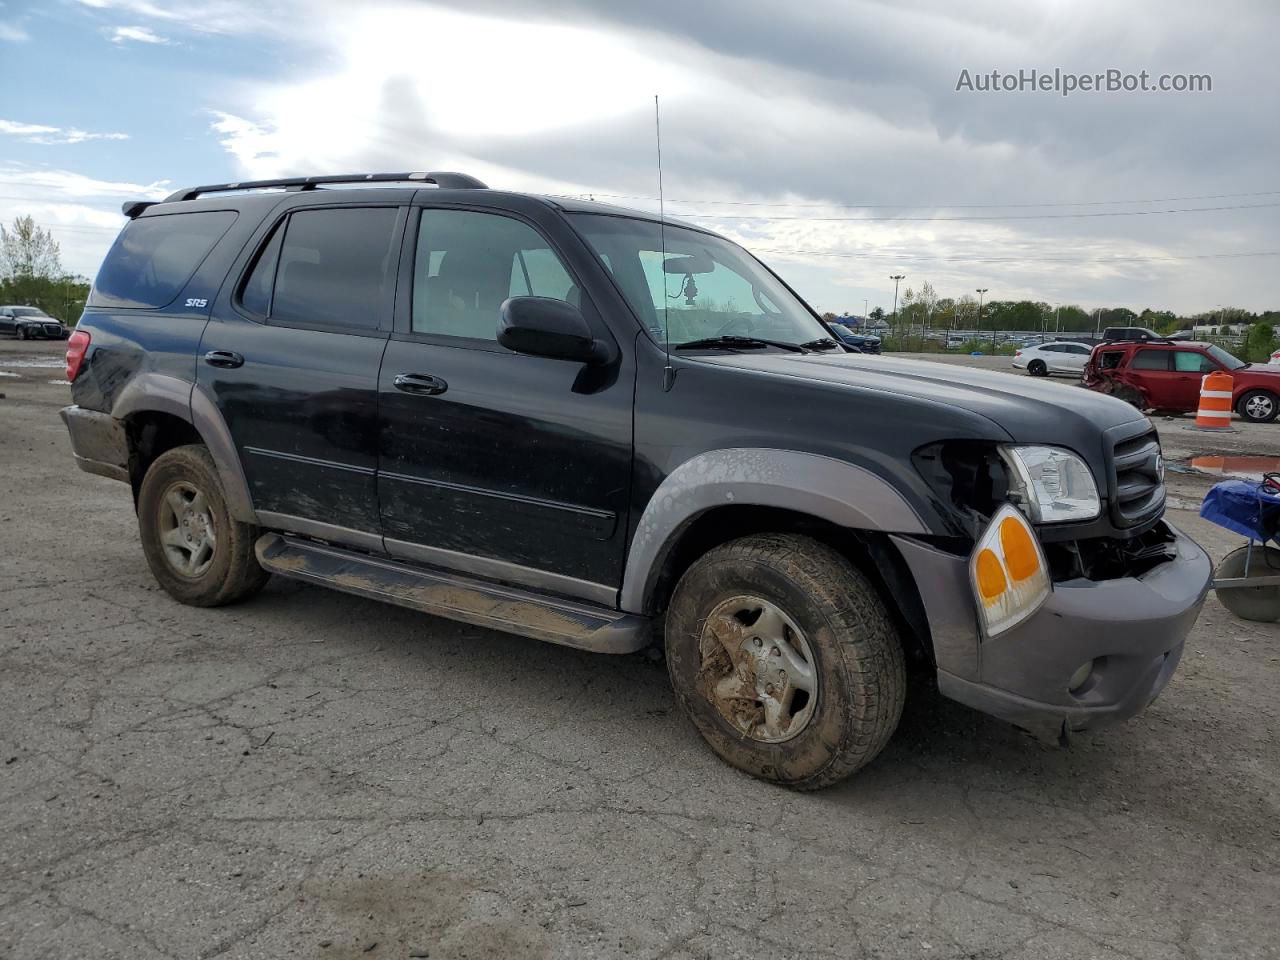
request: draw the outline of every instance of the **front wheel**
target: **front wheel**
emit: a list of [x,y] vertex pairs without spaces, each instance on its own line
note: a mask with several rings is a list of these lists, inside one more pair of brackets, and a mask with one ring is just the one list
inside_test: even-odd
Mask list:
[[259,591],[270,576],[258,563],[253,549],[258,532],[255,526],[235,520],[229,513],[215,466],[207,449],[200,444],[173,448],[157,458],[148,470],[139,489],[138,506],[139,526],[143,549],[153,575],[166,592],[183,604],[206,607],[225,605],[245,598]]
[[1280,413],[1280,398],[1275,394],[1266,390],[1259,389],[1247,392],[1239,400],[1237,409],[1241,416],[1250,422],[1265,423],[1274,421]]
[[766,534],[747,537],[716,548],[695,562],[677,584],[665,621],[667,663],[677,700],[712,749],[730,764],[754,776],[802,790],[818,789],[839,781],[871,761],[882,750],[898,724],[905,695],[905,667],[901,644],[881,599],[866,577],[832,548],[801,535]]

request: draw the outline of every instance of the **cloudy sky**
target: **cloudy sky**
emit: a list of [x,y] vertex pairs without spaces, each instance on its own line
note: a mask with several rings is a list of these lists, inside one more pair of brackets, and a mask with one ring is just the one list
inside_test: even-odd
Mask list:
[[[862,0],[648,0],[642,4],[607,0],[363,0],[0,0],[0,219],[28,213],[54,230],[69,268],[92,276],[119,224],[121,199],[162,195],[176,186],[273,175],[381,170],[460,169],[502,188],[595,196],[655,209],[653,94],[661,94],[667,209],[747,243],[823,311],[892,305],[891,273],[907,273],[906,287],[928,279],[944,297],[989,287],[988,297],[1200,311],[1223,305],[1280,308],[1280,5],[1274,1],[1068,0],[866,2]],[[955,89],[961,74],[1070,71],[1210,75],[1211,92],[987,92]]]

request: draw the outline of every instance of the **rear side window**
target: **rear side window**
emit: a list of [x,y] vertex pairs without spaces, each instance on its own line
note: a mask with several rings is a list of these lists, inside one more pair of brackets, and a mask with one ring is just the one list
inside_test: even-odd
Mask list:
[[1169,370],[1169,351],[1147,349],[1143,349],[1138,351],[1131,365],[1131,369],[1156,370]]
[[396,263],[392,243],[398,212],[394,207],[307,209],[292,213],[284,228],[277,258],[269,247],[259,261],[244,293],[259,291],[257,271],[274,269],[274,290],[270,299],[269,322],[292,325],[377,330],[385,311],[389,286],[393,282]]
[[127,223],[110,250],[97,276],[90,299],[91,306],[158,308],[169,304],[187,283],[206,256],[238,216],[232,211],[209,211],[143,217]]

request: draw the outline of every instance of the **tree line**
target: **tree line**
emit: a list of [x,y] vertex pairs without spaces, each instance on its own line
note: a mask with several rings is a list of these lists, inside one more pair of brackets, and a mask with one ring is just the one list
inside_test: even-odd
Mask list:
[[1105,307],[1090,311],[1077,304],[1052,304],[1042,301],[996,299],[982,302],[979,320],[979,299],[969,293],[957,298],[939,297],[927,280],[918,289],[906,288],[899,299],[897,318],[880,307],[871,310],[870,317],[896,328],[914,328],[998,331],[1041,331],[1085,334],[1111,326],[1137,326],[1168,334],[1197,325],[1266,324],[1273,327],[1280,325],[1280,310],[1269,310],[1256,313],[1238,307],[1227,307],[1194,314],[1179,314],[1167,309],[1144,308],[1140,313],[1126,307]]
[[31,217],[17,217],[10,228],[0,225],[0,303],[8,305],[25,305],[38,307],[69,326],[74,325],[82,312],[90,287],[89,279],[64,271],[61,261],[59,244],[48,230],[37,225]]

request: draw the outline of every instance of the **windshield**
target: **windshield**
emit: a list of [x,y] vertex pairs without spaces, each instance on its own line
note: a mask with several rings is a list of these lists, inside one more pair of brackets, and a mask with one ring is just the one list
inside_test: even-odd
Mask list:
[[721,238],[668,224],[665,230],[665,271],[663,255],[663,238],[656,222],[599,214],[572,214],[574,224],[616,280],[630,306],[659,343],[667,339],[672,346],[720,336],[753,337],[798,344],[829,337],[827,330],[796,297],[743,249]]
[[1208,351],[1211,356],[1227,369],[1232,370],[1238,369],[1247,365],[1217,345],[1208,345]]
[[14,316],[21,317],[25,316],[47,318],[48,315],[39,309],[31,307],[15,307],[12,312]]

